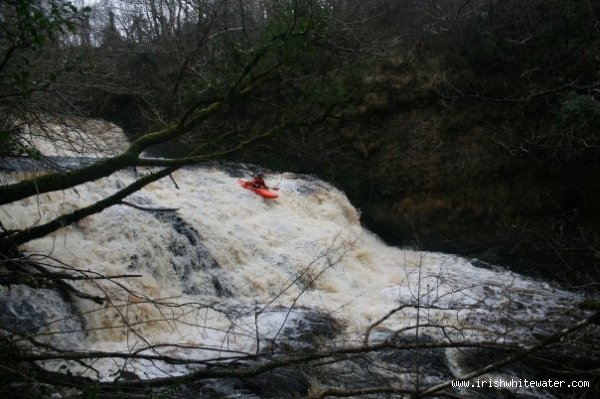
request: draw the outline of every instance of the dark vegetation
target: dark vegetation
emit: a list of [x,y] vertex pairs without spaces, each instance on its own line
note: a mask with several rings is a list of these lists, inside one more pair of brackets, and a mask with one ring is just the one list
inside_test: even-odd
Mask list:
[[[53,135],[47,124],[76,116],[103,117],[125,128],[132,143],[126,152],[75,172],[54,174],[0,187],[0,205],[42,193],[69,188],[131,166],[164,167],[103,200],[34,228],[12,232],[0,225],[0,254],[12,271],[0,283],[56,287],[71,295],[83,296],[64,281],[70,278],[18,259],[20,244],[53,232],[121,201],[125,196],[185,165],[216,159],[253,162],[274,168],[317,174],[341,187],[362,211],[365,223],[389,241],[423,248],[471,255],[597,293],[600,279],[600,60],[600,4],[588,0],[358,1],[100,1],[92,8],[78,8],[62,0],[14,0],[0,2],[0,154],[44,158],[32,144],[21,139],[31,126],[39,127],[39,135]],[[88,384],[87,379],[64,379],[30,364],[37,381],[66,386]],[[208,376],[255,376],[278,366],[270,362],[263,368],[205,371]],[[7,342],[2,342],[3,368],[13,359],[27,359]],[[308,355],[287,360],[294,365],[315,358]],[[143,154],[169,155],[161,161],[144,158]],[[3,385],[19,373],[6,373]]]

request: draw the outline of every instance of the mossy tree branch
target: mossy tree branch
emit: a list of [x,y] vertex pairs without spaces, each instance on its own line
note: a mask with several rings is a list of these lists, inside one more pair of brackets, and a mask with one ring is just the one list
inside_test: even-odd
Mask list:
[[118,192],[99,201],[89,206],[77,210],[69,214],[61,216],[45,224],[28,229],[0,239],[0,250],[13,246],[15,247],[23,244],[31,240],[43,237],[59,229],[70,225],[86,217],[102,211],[108,207],[118,203],[127,196],[139,190],[148,184],[168,175],[177,170],[177,167],[169,167],[139,179]]

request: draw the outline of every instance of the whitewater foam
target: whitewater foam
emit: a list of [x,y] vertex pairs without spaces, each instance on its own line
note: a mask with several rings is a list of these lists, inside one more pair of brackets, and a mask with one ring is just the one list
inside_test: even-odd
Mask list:
[[[77,309],[63,312],[60,317],[75,319],[81,329],[54,325],[31,327],[29,334],[55,339],[66,335],[82,349],[131,352],[156,345],[155,352],[183,357],[213,359],[254,353],[274,344],[278,339],[292,341],[304,314],[325,315],[337,323],[335,334],[338,341],[362,343],[367,328],[393,310],[400,308],[370,331],[369,341],[381,340],[402,329],[414,336],[416,323],[429,325],[419,328],[422,335],[460,339],[511,341],[531,336],[550,322],[553,327],[569,320],[560,309],[570,309],[576,295],[501,269],[483,269],[460,257],[389,247],[360,225],[360,215],[341,191],[323,181],[287,173],[266,175],[267,183],[279,186],[279,199],[270,202],[239,186],[238,180],[244,173],[243,167],[230,174],[220,167],[185,168],[128,197],[128,201],[156,212],[118,204],[47,237],[24,244],[23,251],[53,265],[75,269],[79,275],[102,274],[115,279],[72,282],[75,288],[94,296],[109,298],[101,305],[87,299],[72,297]],[[1,207],[0,216],[6,229],[22,229],[48,221],[60,214],[94,202],[114,192],[149,169],[125,172],[69,190],[42,195]],[[185,372],[181,366],[145,367],[141,366],[145,377]],[[110,377],[122,360],[95,363],[103,378]],[[26,301],[26,295],[21,299],[3,296],[2,301],[11,304]],[[39,307],[57,308],[51,301]],[[332,331],[322,334],[332,343]],[[47,311],[48,319],[60,316]],[[159,211],[164,208],[175,208],[175,212]]]

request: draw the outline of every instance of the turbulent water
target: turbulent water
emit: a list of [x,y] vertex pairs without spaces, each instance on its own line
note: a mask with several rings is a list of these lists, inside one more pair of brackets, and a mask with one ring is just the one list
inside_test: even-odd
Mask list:
[[[422,252],[388,246],[360,225],[360,216],[342,191],[320,180],[290,173],[267,173],[267,184],[278,187],[279,199],[270,202],[240,187],[238,180],[253,175],[246,166],[212,166],[183,169],[127,198],[128,204],[116,205],[45,238],[25,244],[21,249],[30,257],[58,270],[72,269],[85,276],[114,276],[110,279],[81,280],[71,283],[81,292],[108,299],[101,304],[74,295],[68,302],[56,291],[18,286],[3,289],[0,298],[0,323],[16,334],[32,337],[60,348],[149,353],[148,347],[164,355],[216,361],[278,348],[296,350],[314,347],[350,345],[381,341],[393,334],[404,340],[473,340],[503,342],[531,341],[582,316],[571,312],[578,298],[573,294],[516,274],[451,255]],[[46,194],[1,207],[0,216],[6,229],[24,229],[108,196],[148,170],[132,170],[66,191]],[[186,373],[186,366],[156,362],[107,359],[96,361],[90,369],[74,363],[50,362],[44,366],[57,371],[66,366],[73,372],[111,381],[120,370],[127,370],[145,378]],[[335,376],[310,375],[310,385],[341,383],[353,377],[356,383],[409,378],[415,370],[405,370],[409,363],[392,352],[379,354],[378,364],[395,364],[396,370],[368,370],[359,363],[345,364]],[[461,375],[469,367],[462,351],[447,349],[424,353],[421,366],[430,382]],[[208,381],[206,386],[223,397],[239,397],[232,385]],[[4,175],[5,181],[19,179],[19,175]]]
[[22,124],[19,136],[19,144],[24,147],[31,147],[41,154],[50,156],[88,158],[96,158],[116,154],[127,148],[128,141],[122,129],[116,125],[104,120],[81,118],[69,118],[41,117],[37,123],[29,124]]

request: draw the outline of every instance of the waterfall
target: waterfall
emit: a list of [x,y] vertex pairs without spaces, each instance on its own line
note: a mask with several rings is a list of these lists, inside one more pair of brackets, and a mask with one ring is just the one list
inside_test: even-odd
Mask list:
[[[253,169],[243,165],[212,165],[184,168],[130,196],[125,204],[116,205],[51,235],[23,245],[21,249],[30,259],[45,263],[49,268],[83,276],[109,278],[72,281],[76,289],[104,300],[100,303],[76,296],[66,298],[51,290],[37,290],[24,286],[3,290],[0,297],[0,323],[11,332],[64,348],[131,353],[154,353],[218,363],[265,351],[299,350],[326,345],[356,345],[380,342],[395,334],[398,339],[513,342],[530,341],[583,316],[574,311],[578,295],[503,269],[448,254],[425,252],[389,246],[360,225],[360,215],[343,192],[317,178],[289,173],[266,173],[267,184],[278,186],[279,199],[269,201],[239,186],[238,179],[251,177]],[[42,195],[1,207],[0,216],[6,229],[22,229],[39,224],[110,195],[149,170],[128,170],[72,189]],[[188,367],[153,361],[114,359],[97,360],[92,371],[72,362],[48,362],[45,367],[56,370],[66,367],[77,373],[111,381],[122,368],[134,371],[141,379],[187,373]],[[427,354],[432,381],[460,373],[464,365],[464,352],[448,349]],[[23,175],[16,173],[4,175],[4,179],[17,180]]]

